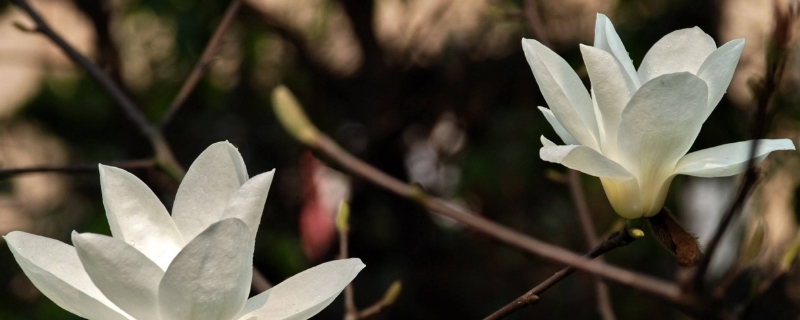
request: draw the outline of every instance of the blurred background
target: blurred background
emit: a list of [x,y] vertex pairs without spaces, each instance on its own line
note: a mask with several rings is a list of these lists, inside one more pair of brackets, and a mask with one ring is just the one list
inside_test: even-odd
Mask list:
[[[365,308],[380,298],[393,280],[400,279],[404,288],[396,303],[373,318],[378,319],[482,319],[563,267],[466,230],[454,222],[433,216],[413,203],[338,170],[321,155],[312,154],[286,134],[271,111],[269,93],[281,82],[293,90],[319,128],[356,156],[402,180],[418,184],[431,193],[476,210],[491,219],[548,242],[580,253],[587,250],[566,180],[565,168],[539,160],[540,136],[557,137],[536,107],[545,104],[521,50],[520,38],[536,38],[563,56],[589,84],[577,44],[592,44],[596,12],[608,14],[637,66],[651,45],[672,30],[699,26],[720,44],[741,37],[748,42],[728,93],[708,120],[692,150],[748,139],[754,105],[751,83],[764,74],[773,29],[792,4],[787,1],[744,0],[247,0],[223,39],[207,73],[164,132],[180,163],[187,167],[206,146],[227,139],[243,154],[250,176],[277,168],[257,239],[254,265],[274,284],[338,254],[333,216],[341,199],[352,201],[350,252],[369,266],[354,280],[357,306]],[[22,11],[2,0],[0,16],[0,169],[121,162],[152,157],[150,145],[101,87],[41,35],[21,30],[33,23]],[[218,0],[29,0],[61,35],[121,84],[152,122],[162,118],[220,21],[229,2]],[[744,271],[733,283],[730,300],[749,301],[753,288],[761,286],[766,295],[753,301],[745,315],[761,319],[799,319],[800,268],[785,255],[798,245],[800,161],[796,152],[776,152],[760,167],[761,181],[712,265],[712,276],[722,278],[731,264]],[[109,234],[96,172],[11,175],[0,178],[0,235],[19,229],[68,242],[71,230]],[[700,179],[677,177],[666,204],[686,227],[706,242],[736,189],[738,178]],[[0,238],[0,319],[78,319],[49,301],[27,279]],[[593,278],[579,272],[542,295],[541,301],[508,319],[598,319]],[[650,236],[606,255],[608,262],[669,280],[680,272],[675,259]],[[800,72],[791,59],[768,121],[768,137],[800,139]],[[684,315],[662,302],[612,283],[610,300],[619,319],[685,319]],[[606,233],[617,220],[596,178],[582,177],[598,235]],[[156,168],[133,169],[171,207],[177,184]],[[316,319],[341,319],[344,310],[341,297]]]

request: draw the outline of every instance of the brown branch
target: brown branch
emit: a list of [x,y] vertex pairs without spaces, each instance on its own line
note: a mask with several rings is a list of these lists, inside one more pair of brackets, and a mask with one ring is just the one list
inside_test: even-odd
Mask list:
[[[53,165],[47,165],[18,168],[0,169],[0,178],[5,178],[34,173],[61,173],[65,174],[98,173],[98,164],[78,164],[65,166]],[[140,159],[134,160],[108,163],[108,165],[128,170],[144,169],[156,167],[156,162],[152,159]]]
[[[349,257],[349,205],[344,201],[340,204],[336,219],[336,227],[339,238],[339,245],[340,253],[337,259],[345,259]],[[357,320],[359,312],[355,304],[354,293],[354,288],[352,282],[346,286],[344,292],[345,302],[345,320]]]
[[[569,266],[558,272],[518,298],[487,317],[483,320],[496,320],[501,319],[520,309],[533,304],[539,301],[539,295],[577,270],[575,267]],[[586,254],[583,258],[593,259],[613,249],[627,245],[637,239],[630,235],[627,229],[614,233],[610,238],[599,244]]]
[[114,81],[96,65],[76,50],[51,28],[36,10],[25,0],[8,0],[13,4],[25,11],[36,23],[35,31],[45,35],[76,63],[84,68],[110,95],[127,116],[138,128],[143,135],[148,138],[154,151],[157,164],[179,182],[185,173],[184,169],[179,165],[161,131],[148,121],[136,105]]
[[199,82],[210,65],[223,37],[232,24],[242,4],[241,0],[232,0],[226,10],[220,23],[205,48],[199,60],[198,60],[191,73],[187,78],[176,97],[171,104],[166,114],[159,125],[162,129],[166,127],[183,105]]
[[[596,245],[597,240],[598,240],[594,225],[581,183],[579,171],[574,170],[569,170],[568,174],[570,191],[578,213],[585,239],[587,243],[587,248],[591,248]],[[594,280],[595,286],[598,312],[604,320],[615,320],[616,318],[613,309],[608,287],[601,279],[597,278]],[[598,257],[598,260],[602,260],[602,257]]]
[[253,267],[252,281],[251,286],[252,290],[259,293],[268,290],[273,287],[272,283],[268,281],[268,280],[257,268]]
[[310,123],[296,99],[287,88],[280,86],[273,93],[273,107],[284,128],[297,139],[318,152],[322,153],[348,171],[396,194],[415,201],[428,210],[453,219],[471,229],[528,252],[556,262],[565,264],[614,282],[640,290],[675,304],[685,305],[690,302],[683,299],[679,287],[675,284],[584,257],[559,247],[544,242],[496,223],[483,217],[476,213],[438,198],[427,195],[419,188],[396,179],[360,160],[344,150],[328,137],[320,132]]

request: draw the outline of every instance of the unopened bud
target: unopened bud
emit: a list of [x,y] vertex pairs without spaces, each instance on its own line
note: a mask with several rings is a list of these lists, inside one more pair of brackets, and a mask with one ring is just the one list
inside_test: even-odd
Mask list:
[[383,297],[382,302],[383,306],[388,306],[394,303],[400,294],[402,290],[402,282],[399,280],[395,280],[390,286],[387,290]]
[[349,205],[346,201],[342,200],[339,205],[336,221],[336,227],[339,231],[343,232],[347,232],[349,229],[349,220],[350,210]]
[[315,142],[319,133],[316,127],[308,119],[300,104],[290,90],[283,85],[279,85],[272,91],[272,101],[273,109],[279,121],[289,134],[302,143],[308,145],[313,145]]

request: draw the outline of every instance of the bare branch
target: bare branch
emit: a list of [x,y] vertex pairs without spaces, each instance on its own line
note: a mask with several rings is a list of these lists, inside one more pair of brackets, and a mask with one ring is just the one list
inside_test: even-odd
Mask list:
[[157,164],[175,179],[179,181],[185,173],[184,169],[179,165],[163,135],[156,127],[149,122],[135,104],[113,80],[96,65],[76,50],[69,44],[48,25],[37,11],[33,9],[27,0],[8,0],[13,4],[25,11],[36,23],[36,31],[46,36],[52,41],[75,62],[85,69],[110,95],[128,117],[139,128],[140,132],[148,138],[154,151]]
[[296,99],[287,88],[280,86],[273,93],[273,107],[278,118],[290,134],[318,152],[322,153],[348,171],[394,193],[417,202],[428,210],[450,218],[461,223],[467,227],[505,243],[550,260],[572,266],[580,270],[597,275],[617,283],[638,289],[665,300],[678,304],[685,303],[680,294],[680,288],[675,284],[584,257],[503,226],[485,218],[476,213],[436,197],[428,195],[418,187],[400,181],[373,167],[350,154],[324,134],[311,125]]
[[184,83],[179,92],[171,104],[166,114],[159,125],[160,128],[165,128],[174,117],[195,88],[210,65],[223,37],[232,24],[242,4],[241,0],[232,0],[225,12],[221,21],[205,48],[199,60],[198,60],[191,73]]
[[[539,295],[577,270],[575,267],[569,266],[558,272],[518,298],[497,311],[483,320],[496,320],[501,319],[520,309],[533,304],[539,301]],[[592,259],[618,247],[625,246],[636,239],[625,229],[614,234],[608,239],[604,241],[595,247],[585,255],[583,257],[588,259]]]
[[268,280],[257,268],[253,267],[253,275],[252,279],[251,288],[256,292],[263,292],[273,287],[272,283],[268,281]]
[[[48,165],[19,168],[0,169],[0,178],[6,178],[21,175],[35,173],[61,173],[65,174],[98,173],[98,164],[78,164],[74,165],[60,166]],[[145,169],[156,167],[156,162],[152,159],[141,159],[137,160],[134,160],[118,162],[110,162],[108,165],[128,170]]]

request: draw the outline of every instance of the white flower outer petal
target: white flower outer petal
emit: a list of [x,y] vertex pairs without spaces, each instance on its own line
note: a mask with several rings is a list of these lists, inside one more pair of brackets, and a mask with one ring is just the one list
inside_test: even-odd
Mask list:
[[698,70],[697,75],[707,83],[709,90],[707,113],[706,118],[714,110],[726,92],[732,78],[740,57],[745,46],[745,39],[737,39],[728,42],[713,52],[704,62]]
[[695,74],[703,63],[717,48],[713,39],[699,28],[695,27],[673,31],[662,38],[652,46],[645,56],[638,70],[638,74],[642,84],[662,75],[680,72],[687,72]]
[[[675,174],[680,174],[701,177],[721,177],[733,175],[744,172],[747,168],[753,140],[727,144],[690,153],[684,156],[676,165]],[[765,159],[771,152],[781,150],[795,150],[794,143],[789,139],[777,139],[773,140],[763,139],[759,141],[756,151],[754,165],[759,163]]]
[[133,246],[161,267],[164,270],[185,244],[184,239],[166,209],[157,197],[147,185],[131,173],[118,168],[100,165],[99,169],[103,201],[112,235],[116,238]]
[[253,239],[255,239],[260,223],[261,218],[270,187],[274,177],[275,170],[263,173],[256,176],[246,182],[231,196],[223,213],[220,219],[237,218],[245,222],[249,229]]
[[610,20],[604,15],[598,12],[596,20],[594,47],[605,51],[613,55],[620,64],[624,68],[626,80],[632,83],[637,88],[641,86],[640,80],[626,49]]
[[621,165],[612,160],[607,158],[595,150],[585,146],[580,146],[571,145],[567,146],[546,146],[540,149],[540,158],[549,162],[559,163],[567,167],[593,176],[623,180],[636,179],[633,175]]
[[542,93],[547,103],[562,126],[583,145],[597,149],[599,132],[590,96],[580,79],[566,61],[551,50],[537,41],[529,39],[523,39],[522,44],[525,55]]
[[172,216],[185,241],[189,241],[212,224],[219,221],[231,197],[247,180],[246,170],[241,156],[229,142],[218,142],[210,146],[198,156],[187,172],[179,187],[173,207]]
[[104,296],[93,283],[84,269],[74,248],[59,241],[23,232],[15,231],[4,236],[15,259],[31,282],[46,296],[52,300],[58,306],[74,314],[88,319],[119,320],[132,319]]
[[310,318],[327,307],[356,276],[365,266],[358,257],[349,259],[330,261],[304,271],[282,282],[271,289],[249,299],[245,307],[236,318],[240,320],[302,320]]
[[250,290],[252,275],[253,241],[247,225],[239,219],[231,218],[214,223],[192,240],[176,257],[163,276],[158,292],[159,308],[162,319],[177,320],[230,320],[242,310]]
[[97,234],[84,233],[80,234],[73,232],[72,240],[81,262],[92,281],[106,297],[130,315],[137,319],[159,319],[157,294],[160,281],[164,273],[160,267],[139,251],[119,239]]
[[553,128],[556,133],[562,140],[565,144],[576,145],[580,144],[558,121],[554,115],[551,110],[540,106],[538,108],[543,114],[548,122]]
[[606,51],[592,47],[580,45],[581,50],[592,85],[592,91],[602,118],[603,123],[602,127],[606,138],[605,144],[600,147],[604,153],[616,151],[616,142],[617,132],[621,119],[621,115],[631,97],[639,87],[629,79],[626,71],[616,58]]
[[540,138],[540,140],[543,146],[546,147],[553,147],[558,146],[543,135]]

